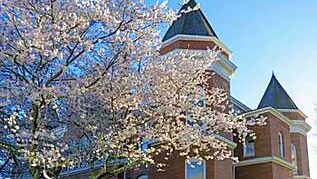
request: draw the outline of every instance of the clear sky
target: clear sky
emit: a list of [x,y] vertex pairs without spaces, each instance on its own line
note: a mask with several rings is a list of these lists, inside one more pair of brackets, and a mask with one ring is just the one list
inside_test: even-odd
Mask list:
[[[200,4],[201,8],[222,42],[233,52],[233,62],[239,67],[232,81],[232,95],[247,105],[252,108],[256,108],[266,88],[271,77],[272,71],[274,71],[277,78],[289,94],[298,107],[309,116],[308,121],[314,128],[317,114],[314,110],[317,106],[317,0],[195,0]],[[309,136],[311,178],[317,179],[317,129],[313,129]],[[183,0],[170,0],[169,5],[173,8],[179,8]]]

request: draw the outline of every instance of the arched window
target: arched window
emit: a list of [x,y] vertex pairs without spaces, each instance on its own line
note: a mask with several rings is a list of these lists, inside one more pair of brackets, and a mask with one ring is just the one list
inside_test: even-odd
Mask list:
[[185,167],[185,179],[206,179],[206,164],[205,160],[201,161],[199,161],[195,159],[189,159],[191,160],[186,160]]
[[298,173],[297,157],[297,153],[295,144],[291,143],[291,157],[292,163],[294,167],[293,173],[296,174]]
[[79,145],[79,150],[82,151],[86,151],[89,145],[90,141],[87,135],[85,134],[80,138]]
[[284,138],[282,133],[280,131],[278,134],[278,148],[279,154],[281,157],[285,157],[284,144]]
[[143,175],[145,174],[138,176],[137,179],[148,179],[148,175]]
[[79,141],[79,148],[81,155],[80,159],[80,163],[79,166],[82,167],[87,167],[89,165],[87,159],[87,153],[89,149],[89,146],[90,142],[89,137],[85,134],[83,135],[82,136]]
[[255,156],[255,144],[253,139],[251,138],[246,138],[245,143],[243,147],[243,156],[246,157],[250,157]]
[[[205,99],[206,95],[204,88],[201,86],[195,86],[192,102],[193,102],[194,106],[193,108],[202,108],[206,107],[206,103]],[[195,113],[190,110],[186,112],[186,121],[187,125],[192,126],[192,127],[196,125],[197,127],[202,128],[204,127],[204,120],[199,117],[195,111]]]

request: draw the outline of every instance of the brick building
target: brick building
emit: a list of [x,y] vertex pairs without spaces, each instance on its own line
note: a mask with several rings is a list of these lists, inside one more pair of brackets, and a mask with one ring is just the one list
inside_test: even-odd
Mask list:
[[[237,142],[230,137],[224,138],[233,148],[235,156],[239,157],[240,163],[234,163],[230,160],[220,161],[205,161],[202,165],[198,165],[194,168],[188,166],[185,159],[176,156],[168,161],[168,166],[164,172],[157,172],[153,166],[146,169],[126,172],[124,177],[127,179],[200,179],[310,179],[306,133],[312,128],[304,121],[307,117],[295,104],[273,74],[270,82],[257,109],[252,110],[231,96],[231,102],[233,107],[236,112],[243,113],[247,116],[262,115],[267,117],[266,125],[252,127],[256,134],[257,140],[247,140],[245,145]],[[163,38],[163,45],[161,51],[162,55],[166,55],[175,51],[183,50],[204,52],[204,50],[216,48],[222,51],[217,62],[211,68],[216,74],[211,77],[210,85],[226,89],[230,95],[230,84],[231,78],[237,68],[231,61],[231,52],[220,40],[200,9],[182,15],[172,24]],[[180,9],[185,10],[189,7],[194,8],[196,4],[195,0],[191,0]]]
[[[158,172],[155,167],[151,166],[125,172],[117,177],[124,179],[232,179],[310,179],[306,133],[312,128],[304,121],[307,117],[295,104],[273,74],[270,82],[257,109],[251,109],[231,96],[231,102],[234,110],[238,113],[243,113],[249,117],[256,115],[262,115],[267,117],[266,125],[252,127],[256,134],[257,140],[247,139],[244,145],[235,141],[235,139],[230,135],[221,136],[223,140],[229,144],[234,152],[235,156],[239,157],[240,162],[234,164],[232,160],[216,161],[205,161],[201,165],[197,165],[193,168],[188,165],[185,158],[181,158],[176,155],[167,162],[168,166],[164,172]],[[231,60],[232,53],[220,40],[204,15],[202,11],[199,9],[181,15],[169,28],[163,39],[163,45],[161,49],[161,54],[166,55],[180,50],[205,52],[208,49],[218,49],[222,51],[217,62],[212,65],[209,70],[216,72],[210,79],[210,85],[225,89],[230,96],[230,85],[231,79],[237,68]],[[191,0],[180,9],[185,10],[189,7],[194,8],[196,4],[195,0]],[[71,177],[74,178],[86,178],[84,177]]]

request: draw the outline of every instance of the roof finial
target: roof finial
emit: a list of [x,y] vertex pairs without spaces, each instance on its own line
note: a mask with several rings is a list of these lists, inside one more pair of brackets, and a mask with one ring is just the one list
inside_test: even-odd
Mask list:
[[185,1],[185,2],[182,7],[180,11],[185,10],[189,9],[188,8],[188,7],[191,8],[195,8],[197,6],[197,2],[196,4],[195,0],[189,0]]
[[273,69],[272,72],[272,78],[275,78],[275,74]]

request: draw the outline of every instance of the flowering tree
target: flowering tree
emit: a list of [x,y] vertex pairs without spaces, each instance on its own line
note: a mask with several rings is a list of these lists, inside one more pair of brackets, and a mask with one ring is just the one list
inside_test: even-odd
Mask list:
[[[185,52],[163,56],[159,55],[160,43],[159,29],[165,24],[172,22],[177,16],[175,12],[167,9],[166,3],[157,3],[148,7],[142,0],[78,0],[74,1],[60,0],[0,0],[0,11],[1,30],[0,43],[0,124],[2,135],[0,145],[3,164],[25,164],[33,178],[55,178],[65,169],[83,161],[93,165],[100,160],[104,165],[95,176],[113,175],[147,163],[163,166],[153,158],[158,154],[164,154],[167,158],[176,151],[179,155],[201,159],[223,159],[231,157],[231,149],[215,136],[222,132],[234,133],[242,139],[251,132],[247,127],[247,121],[244,117],[228,113],[228,96],[225,91],[210,86],[206,81],[214,74],[207,70],[209,65],[217,59],[217,53],[211,50],[203,59],[197,54]],[[74,131],[85,134],[89,140],[84,147],[69,147]],[[143,143],[152,143],[145,149],[141,147]],[[203,91],[203,95],[197,95],[197,91]],[[248,122],[258,122],[259,118]]]

